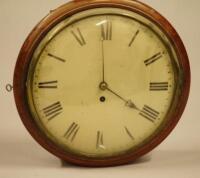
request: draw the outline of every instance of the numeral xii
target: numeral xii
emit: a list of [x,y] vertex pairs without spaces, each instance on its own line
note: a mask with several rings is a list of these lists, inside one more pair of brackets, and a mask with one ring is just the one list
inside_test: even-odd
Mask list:
[[101,25],[101,36],[102,40],[112,40],[112,22],[110,21],[106,21],[106,23],[102,24]]

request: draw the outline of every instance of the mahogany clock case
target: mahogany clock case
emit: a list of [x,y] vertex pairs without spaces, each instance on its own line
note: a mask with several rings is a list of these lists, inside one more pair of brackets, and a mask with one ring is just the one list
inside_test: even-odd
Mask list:
[[[18,111],[25,126],[34,139],[47,150],[58,157],[69,162],[79,165],[86,166],[111,166],[129,163],[150,151],[163,141],[170,133],[176,125],[182,114],[186,105],[189,93],[190,83],[190,69],[188,57],[184,46],[178,34],[169,22],[155,10],[148,6],[138,1],[122,0],[77,0],[66,4],[53,11],[44,18],[32,31],[25,42],[20,52],[16,65],[14,76],[14,95]],[[163,130],[153,137],[149,143],[144,145],[135,151],[120,156],[107,158],[108,159],[90,159],[86,157],[77,156],[67,152],[57,146],[44,135],[38,127],[34,120],[27,103],[26,86],[26,81],[30,62],[34,51],[42,39],[53,27],[64,19],[82,11],[94,8],[100,8],[103,7],[108,7],[124,9],[135,12],[149,19],[160,27],[168,37],[172,44],[173,44],[177,54],[179,62],[181,66],[184,77],[184,81],[182,81],[182,90],[180,95],[178,104],[176,106],[175,112],[171,114],[166,125]]]

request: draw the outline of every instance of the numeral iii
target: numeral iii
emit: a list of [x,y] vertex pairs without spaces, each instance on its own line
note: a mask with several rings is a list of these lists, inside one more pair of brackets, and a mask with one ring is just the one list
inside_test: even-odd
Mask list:
[[168,82],[151,82],[150,85],[150,91],[164,91],[168,90],[169,85]]

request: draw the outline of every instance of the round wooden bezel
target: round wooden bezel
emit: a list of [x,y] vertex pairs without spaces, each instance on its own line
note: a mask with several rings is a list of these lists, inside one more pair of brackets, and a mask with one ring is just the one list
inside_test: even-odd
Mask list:
[[[90,166],[94,167],[99,166],[114,166],[129,163],[149,152],[164,140],[170,133],[176,125],[182,114],[186,105],[189,94],[190,84],[190,69],[188,57],[184,46],[178,34],[169,22],[155,10],[148,6],[138,1],[122,0],[77,0],[66,4],[51,12],[35,27],[26,40],[19,54],[15,69],[14,78],[14,94],[17,108],[22,121],[29,132],[36,141],[47,150],[61,159],[71,163],[83,166]],[[180,95],[178,104],[177,104],[174,112],[161,132],[153,137],[149,142],[136,150],[123,155],[104,159],[92,159],[75,155],[65,151],[50,140],[42,133],[31,115],[27,100],[26,83],[29,66],[34,51],[41,40],[48,32],[53,27],[65,18],[66,18],[81,11],[100,7],[115,7],[129,10],[141,14],[155,23],[164,31],[173,45],[177,55],[179,63],[181,67],[183,76],[182,86],[182,90]]]

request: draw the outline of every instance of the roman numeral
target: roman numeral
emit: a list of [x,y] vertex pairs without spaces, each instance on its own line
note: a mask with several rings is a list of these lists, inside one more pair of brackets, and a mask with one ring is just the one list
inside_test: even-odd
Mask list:
[[59,57],[50,53],[47,54],[47,55],[52,58],[57,60],[61,62],[66,62],[66,60]]
[[57,102],[43,109],[43,111],[45,115],[48,119],[50,121],[51,120],[60,114],[61,114],[63,109],[60,102]]
[[43,89],[55,89],[59,87],[57,85],[58,81],[49,81],[47,82],[42,82],[38,83],[38,88]]
[[102,40],[112,40],[112,22],[110,21],[106,21],[106,23],[102,24],[101,25],[101,36]]
[[156,54],[144,61],[145,65],[148,66],[153,63],[155,62],[163,56],[164,55],[160,52]]
[[69,127],[65,134],[64,133],[64,137],[72,142],[73,142],[73,141],[75,138],[80,128],[79,125],[74,122],[69,126]]
[[125,127],[125,130],[128,136],[133,140],[134,140],[134,138],[132,134],[128,129],[129,128]]
[[139,114],[150,121],[153,122],[157,119],[160,113],[150,107],[146,105],[145,105]]
[[168,82],[151,82],[150,85],[150,91],[164,91],[168,90],[169,85]]
[[129,46],[130,48],[138,35],[140,31],[138,29],[132,38],[129,44]]
[[71,32],[74,37],[81,46],[87,45],[86,44],[86,42],[79,28],[76,29],[77,32],[75,32],[72,30]]
[[103,138],[103,133],[100,131],[98,131],[97,134],[96,149],[102,148],[100,149],[105,149]]

